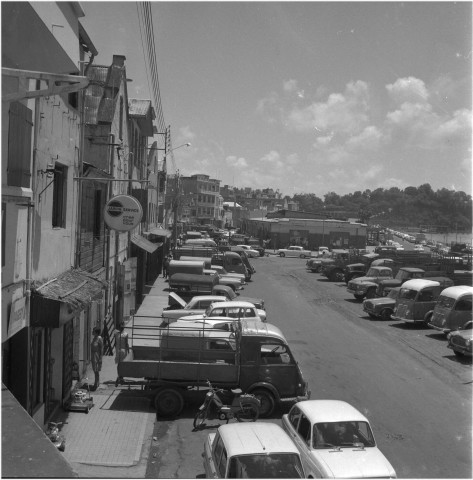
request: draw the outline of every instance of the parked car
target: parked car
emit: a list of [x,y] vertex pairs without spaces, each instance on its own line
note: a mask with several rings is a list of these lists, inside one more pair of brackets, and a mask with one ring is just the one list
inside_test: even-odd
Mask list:
[[473,331],[473,321],[469,321],[460,329],[450,332],[447,336],[448,342],[447,347],[453,350],[455,354],[460,357],[465,356],[472,357]]
[[425,250],[424,248],[423,245],[419,244],[415,244],[413,248],[415,250],[413,251],[424,252]]
[[334,400],[308,400],[295,403],[288,414],[284,414],[282,418],[282,425],[284,429],[294,441],[301,455],[304,470],[307,478],[396,478],[395,470],[390,463],[377,447],[368,419],[352,406],[344,401]]
[[437,330],[447,333],[462,328],[469,321],[473,320],[472,313],[473,287],[464,285],[458,285],[446,288],[442,291],[435,305],[429,324],[429,326]]
[[401,289],[400,287],[395,287],[390,289],[388,294],[384,297],[369,299],[365,299],[363,302],[363,310],[372,318],[380,318],[386,321],[390,320],[398,297]]
[[259,257],[260,255],[259,251],[248,245],[236,245],[239,247],[243,248],[246,252],[248,256],[248,257],[253,258]]
[[210,305],[218,302],[222,302],[226,300],[221,296],[215,295],[207,295],[195,296],[190,299],[189,302],[185,302],[180,296],[173,292],[170,292],[168,301],[169,306],[162,311],[162,316],[165,320],[174,321],[184,316],[190,315],[203,314]]
[[254,305],[248,302],[237,301],[223,302],[218,301],[210,305],[203,314],[191,315],[180,317],[180,320],[189,321],[196,321],[204,318],[221,317],[226,317],[240,319],[266,321],[266,311],[257,309]]
[[265,301],[261,298],[257,298],[251,297],[241,296],[234,291],[234,290],[229,287],[225,285],[215,285],[212,291],[212,295],[224,297],[225,301],[229,301],[233,300],[244,301],[251,303],[258,309],[265,310]]
[[277,255],[281,257],[298,257],[303,258],[310,257],[311,255],[311,251],[307,250],[306,250],[301,246],[289,246],[288,248],[284,249],[278,249],[277,251]]
[[408,322],[423,322],[426,326],[430,323],[435,305],[442,291],[446,288],[453,285],[453,281],[446,277],[438,277],[437,280],[429,279],[417,279],[409,280],[402,285],[400,293],[396,300],[396,304],[392,316],[393,320]]
[[253,423],[233,423],[220,426],[216,433],[210,433],[205,440],[203,457],[203,461],[206,478],[305,478],[303,467],[299,452],[290,438],[278,424],[264,422],[255,422]]

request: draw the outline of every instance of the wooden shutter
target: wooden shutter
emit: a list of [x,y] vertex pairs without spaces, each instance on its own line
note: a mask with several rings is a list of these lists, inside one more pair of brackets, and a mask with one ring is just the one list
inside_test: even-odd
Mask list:
[[21,103],[17,102],[10,103],[9,119],[8,156],[7,179],[8,186],[30,187],[31,171],[31,135],[33,123],[32,122],[32,111]]

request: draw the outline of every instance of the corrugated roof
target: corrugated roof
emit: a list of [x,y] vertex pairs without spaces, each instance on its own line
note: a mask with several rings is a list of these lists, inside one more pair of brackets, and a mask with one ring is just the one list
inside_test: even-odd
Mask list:
[[102,291],[107,285],[105,281],[101,280],[89,273],[78,269],[71,269],[33,289],[33,292],[46,298],[70,304],[75,307],[85,308],[93,299],[102,297]]
[[145,117],[149,114],[151,106],[151,101],[149,100],[129,99],[128,107],[130,116],[135,116]]

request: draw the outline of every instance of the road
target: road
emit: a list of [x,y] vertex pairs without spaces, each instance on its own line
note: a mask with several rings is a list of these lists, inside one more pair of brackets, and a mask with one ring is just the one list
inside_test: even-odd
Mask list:
[[[306,271],[304,259],[269,256],[252,260],[257,272],[241,294],[265,298],[269,322],[281,328],[310,385],[313,399],[340,399],[351,403],[369,418],[379,447],[393,465],[399,478],[472,478],[472,391],[471,361],[459,361],[447,347],[445,337],[423,326],[414,326],[392,321],[386,322],[371,319],[362,312],[362,305],[347,294],[345,284],[328,282],[322,275]],[[193,432],[192,421],[197,405],[190,405],[176,421],[158,421],[156,431],[157,441],[151,456],[152,462],[146,476],[158,478],[194,478],[203,476],[202,456],[205,436],[218,425],[218,421],[212,422],[215,427],[202,431]],[[265,420],[280,423],[280,412],[272,418]]]

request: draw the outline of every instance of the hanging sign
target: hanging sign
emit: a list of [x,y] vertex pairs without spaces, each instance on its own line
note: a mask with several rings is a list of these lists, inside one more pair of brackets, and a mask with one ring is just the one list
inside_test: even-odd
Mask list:
[[109,200],[105,206],[104,213],[104,220],[108,227],[111,229],[123,232],[133,230],[140,222],[143,215],[143,211],[140,202],[134,197],[127,195],[117,195]]

